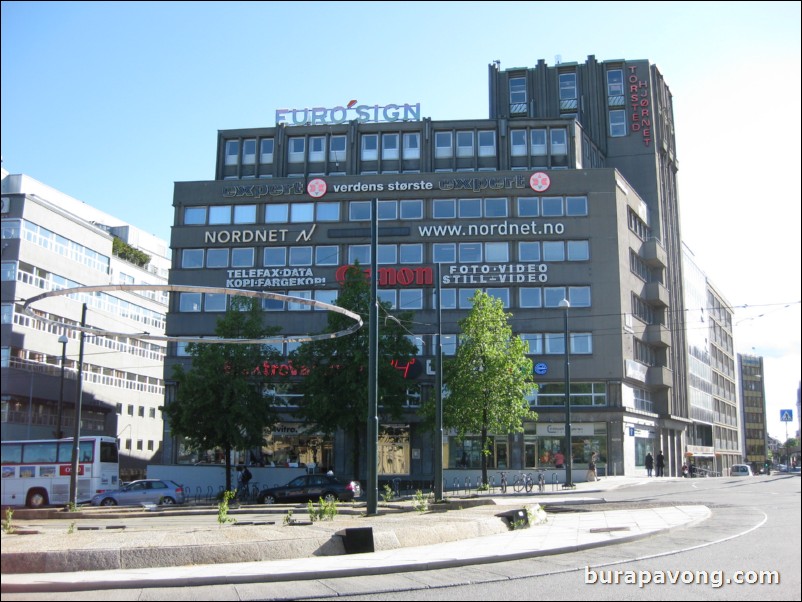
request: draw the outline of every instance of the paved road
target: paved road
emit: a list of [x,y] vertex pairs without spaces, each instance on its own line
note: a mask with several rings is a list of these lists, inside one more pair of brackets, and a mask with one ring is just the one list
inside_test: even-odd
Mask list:
[[[560,567],[568,556],[555,554],[588,549],[599,558],[597,547],[624,541],[641,540],[644,546],[661,539],[658,549],[687,549],[738,536],[760,526],[767,517],[757,509],[716,508],[711,512],[703,506],[669,507],[670,499],[659,502],[641,500],[636,510],[551,514],[547,523],[532,528],[421,548],[408,547],[367,554],[176,568],[35,575],[3,575],[3,600],[60,600],[80,595],[81,599],[255,599],[272,600],[342,596],[361,591],[414,590],[440,584],[465,583],[467,570],[471,582],[483,579],[514,579],[523,570],[505,561],[514,558],[540,558],[541,566]],[[562,499],[572,501],[615,497],[625,489],[634,498],[645,480],[611,478]],[[692,483],[687,480],[662,479],[646,482],[669,496],[689,489]],[[632,557],[625,546],[616,546],[622,556],[616,562],[623,562]],[[541,501],[558,501],[557,497],[538,496]],[[613,559],[606,547],[601,557]],[[170,586],[184,586],[180,589],[165,589]],[[535,574],[529,565],[527,576]],[[732,479],[716,479],[723,484]],[[515,574],[503,576],[509,569]]]

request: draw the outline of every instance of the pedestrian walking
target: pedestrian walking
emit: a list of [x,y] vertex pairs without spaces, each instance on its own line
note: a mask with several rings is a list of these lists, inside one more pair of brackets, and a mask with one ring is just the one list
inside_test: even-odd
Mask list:
[[656,469],[656,477],[663,477],[664,475],[665,459],[662,451],[659,451],[656,457],[655,467]]
[[596,452],[593,452],[590,459],[588,466],[587,477],[587,481],[591,482],[595,482],[597,480],[596,463],[597,456]]
[[654,465],[654,460],[650,452],[645,456],[645,467],[647,471],[647,476],[652,478],[652,474]]

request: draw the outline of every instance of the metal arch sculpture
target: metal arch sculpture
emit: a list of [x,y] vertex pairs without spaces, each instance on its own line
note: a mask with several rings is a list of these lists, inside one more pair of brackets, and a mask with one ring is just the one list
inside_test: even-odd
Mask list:
[[[39,320],[96,336],[123,336],[136,339],[175,342],[218,344],[263,344],[282,341],[300,343],[337,338],[349,335],[357,331],[364,324],[361,316],[344,308],[317,300],[300,298],[271,292],[217,287],[203,287],[183,285],[113,284],[111,285],[95,285],[74,287],[51,291],[37,295],[26,300],[23,306],[23,313]],[[270,299],[301,304],[341,314],[354,320],[354,324],[348,328],[332,333],[291,337],[276,336],[260,339],[236,339],[197,337],[185,337],[161,335],[154,335],[147,332],[139,333],[120,332],[79,325],[70,325],[35,314],[30,306],[47,298],[97,292],[120,291],[140,291],[138,290],[176,292],[212,293],[263,299]]]

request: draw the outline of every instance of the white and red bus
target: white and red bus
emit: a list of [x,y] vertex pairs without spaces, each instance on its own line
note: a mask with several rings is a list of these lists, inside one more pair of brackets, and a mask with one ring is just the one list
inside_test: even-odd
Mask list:
[[[70,477],[72,469],[73,438],[66,438],[57,440],[32,440],[2,441],[2,506],[24,505],[33,508],[49,505],[66,505],[70,500]],[[115,437],[101,436],[84,436],[79,438],[77,490],[77,503],[89,502],[96,493],[119,488],[119,464],[117,443]]]

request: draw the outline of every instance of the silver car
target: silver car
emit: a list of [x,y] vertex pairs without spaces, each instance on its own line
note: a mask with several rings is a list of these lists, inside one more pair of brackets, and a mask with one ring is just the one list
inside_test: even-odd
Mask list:
[[183,504],[185,500],[185,494],[182,486],[170,480],[153,479],[135,480],[114,491],[106,491],[92,497],[91,504],[95,506],[162,504],[166,505],[177,504]]

